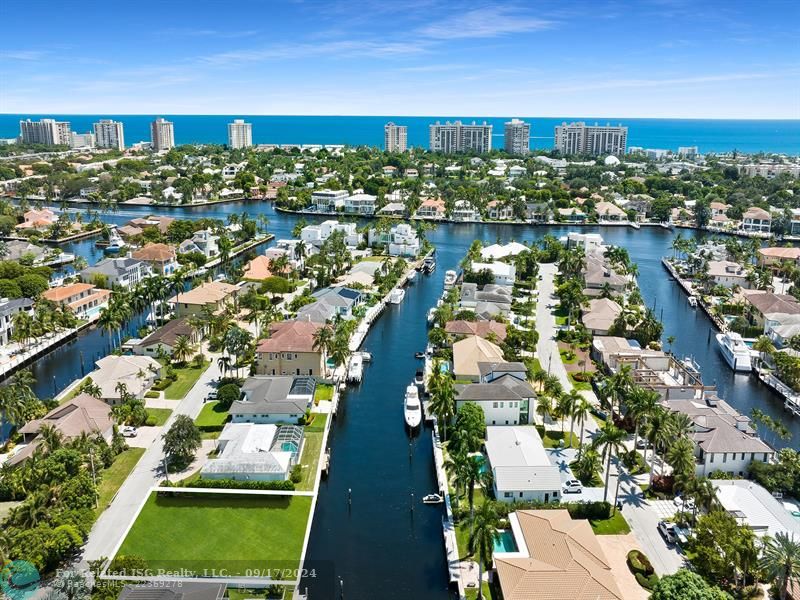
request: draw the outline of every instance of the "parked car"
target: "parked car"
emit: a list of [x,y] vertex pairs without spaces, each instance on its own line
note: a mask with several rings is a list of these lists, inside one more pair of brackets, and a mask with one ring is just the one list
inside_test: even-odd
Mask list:
[[639,438],[636,444],[636,448],[642,450],[648,448],[652,447],[651,446],[648,441],[644,438]]
[[562,487],[562,492],[567,494],[570,493],[582,493],[582,485],[580,481],[576,479],[570,479],[565,482]]
[[218,393],[216,389],[208,393],[206,397],[206,402],[215,401],[218,399]]
[[677,541],[677,534],[675,524],[664,521],[659,521],[657,527],[659,532],[668,544],[675,544]]
[[132,426],[123,426],[120,430],[121,435],[124,437],[137,437],[137,429]]

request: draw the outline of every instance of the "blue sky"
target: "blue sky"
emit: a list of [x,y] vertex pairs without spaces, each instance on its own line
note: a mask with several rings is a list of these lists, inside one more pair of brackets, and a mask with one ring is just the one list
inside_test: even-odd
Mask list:
[[429,115],[744,118],[800,118],[800,3],[795,0],[700,1],[696,0],[471,2],[449,0],[277,1],[168,0],[156,2],[1,0],[0,5],[0,113]]

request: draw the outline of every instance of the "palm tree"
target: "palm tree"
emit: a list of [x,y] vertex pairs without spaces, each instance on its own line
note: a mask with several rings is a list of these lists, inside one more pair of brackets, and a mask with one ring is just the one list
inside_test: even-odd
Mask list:
[[768,579],[775,582],[778,587],[780,599],[785,600],[788,594],[790,582],[800,576],[800,543],[794,537],[780,531],[774,538],[767,538],[764,545],[762,556],[761,566],[767,575]]
[[43,425],[40,430],[39,435],[41,439],[41,446],[46,454],[50,454],[62,446],[64,442],[64,437],[62,433],[52,425]]
[[577,406],[583,397],[577,390],[571,389],[570,391],[562,395],[558,401],[558,407],[562,420],[562,433],[563,431],[563,419],[568,417],[570,420],[570,433],[568,447],[572,447],[574,433],[575,415],[575,411]]
[[602,449],[602,453],[606,460],[606,468],[604,490],[604,503],[608,498],[608,488],[612,455],[615,455],[624,449],[624,441],[626,437],[626,432],[620,428],[616,427],[611,421],[607,421],[599,431],[599,435],[595,439],[593,444],[596,449]]
[[590,444],[583,444],[580,448],[578,456],[572,466],[574,472],[582,481],[591,482],[594,478],[596,473],[602,469],[602,458],[595,448]]
[[760,361],[764,364],[766,364],[765,355],[771,356],[775,353],[776,349],[771,339],[765,335],[762,335],[754,342],[752,348],[758,352]]
[[667,461],[672,467],[675,477],[687,476],[695,471],[694,445],[693,441],[685,437],[682,437],[675,440],[668,449],[665,457]]
[[585,397],[582,396],[575,406],[572,417],[580,424],[579,451],[578,458],[580,458],[583,448],[584,431],[586,419],[590,417],[593,406]]
[[232,365],[232,360],[230,356],[225,355],[221,355],[217,360],[217,365],[221,372],[223,378],[225,378]]
[[326,325],[316,330],[313,335],[313,349],[321,353],[322,355],[323,363],[329,354],[333,345],[334,333],[332,328]]
[[431,411],[441,423],[443,430],[443,440],[447,440],[447,425],[456,412],[455,391],[453,379],[448,374],[443,374],[436,382],[435,387],[431,389],[431,397],[429,407]]
[[[670,414],[666,409],[662,408],[655,411],[646,424],[645,436],[649,443],[653,448],[653,453],[654,459],[659,449],[666,448],[671,439],[671,434],[669,428]],[[653,479],[655,472],[655,460],[651,466],[649,480],[649,485],[652,485]],[[645,464],[647,464],[647,447],[644,454]]]
[[482,587],[483,567],[491,564],[494,545],[499,536],[498,530],[499,522],[493,501],[486,500],[481,506],[475,516],[472,530],[469,537],[468,545],[470,552],[477,555],[479,567],[478,590],[478,600],[482,600]]
[[195,347],[187,336],[183,335],[179,335],[176,339],[174,344],[172,356],[179,364],[185,364],[188,359],[194,351]]
[[634,439],[634,447],[635,449],[639,438],[640,429],[660,406],[660,393],[643,388],[639,386],[634,386],[630,391],[625,401],[628,413],[634,422],[635,426]]

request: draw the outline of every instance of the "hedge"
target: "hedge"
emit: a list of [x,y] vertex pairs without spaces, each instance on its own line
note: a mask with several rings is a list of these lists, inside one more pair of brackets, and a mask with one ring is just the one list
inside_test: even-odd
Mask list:
[[655,573],[652,565],[647,556],[640,551],[634,549],[627,553],[627,564],[630,570],[634,574],[639,585],[648,590],[652,590],[658,581],[658,577]]
[[604,520],[610,518],[612,508],[610,503],[606,502],[588,502],[584,503],[574,502],[561,503],[553,502],[548,503],[531,501],[532,502],[523,502],[501,503],[497,506],[498,516],[502,518],[507,517],[508,514],[517,510],[534,509],[567,509],[573,519]]
[[658,582],[658,576],[655,574],[645,577],[640,573],[636,573],[635,577],[640,586],[649,591],[652,591]]
[[257,490],[295,491],[295,485],[291,480],[269,481],[240,480],[222,479],[198,479],[186,485],[187,487],[202,488],[221,488],[234,489]]

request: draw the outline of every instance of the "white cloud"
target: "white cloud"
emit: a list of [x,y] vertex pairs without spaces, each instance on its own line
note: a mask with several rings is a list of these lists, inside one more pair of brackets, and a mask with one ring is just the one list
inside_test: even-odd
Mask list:
[[38,50],[0,50],[0,59],[8,60],[27,61],[37,61],[42,59],[48,54],[44,51]]
[[551,28],[556,24],[552,21],[539,18],[508,7],[496,6],[489,6],[471,10],[463,14],[450,17],[419,29],[418,34],[424,37],[441,40],[477,38],[492,38],[511,34],[538,31]]

